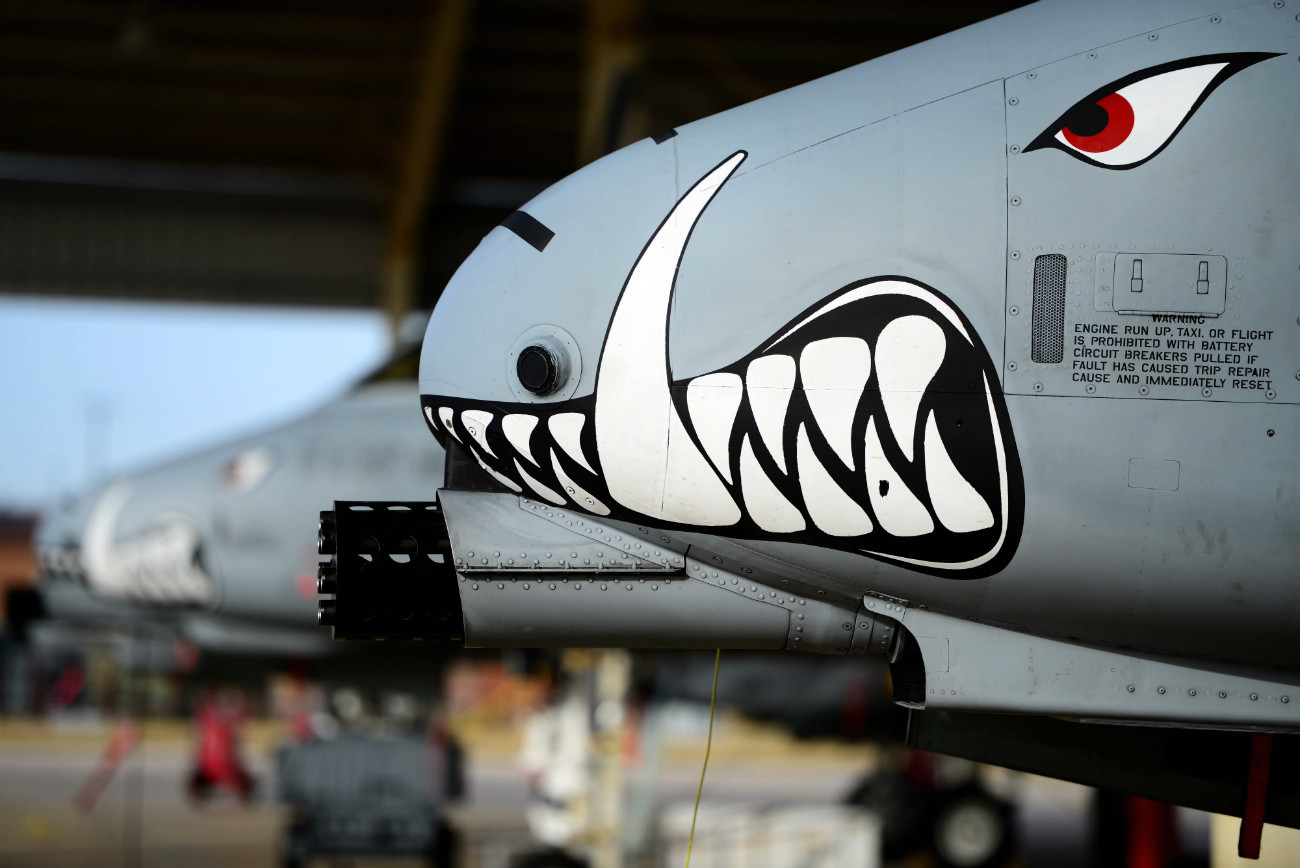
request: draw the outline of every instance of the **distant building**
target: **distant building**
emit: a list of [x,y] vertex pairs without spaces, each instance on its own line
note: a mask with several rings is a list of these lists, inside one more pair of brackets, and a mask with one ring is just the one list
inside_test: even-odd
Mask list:
[[9,589],[31,587],[36,565],[31,543],[37,518],[34,514],[28,514],[0,512],[0,619],[7,614],[4,609]]

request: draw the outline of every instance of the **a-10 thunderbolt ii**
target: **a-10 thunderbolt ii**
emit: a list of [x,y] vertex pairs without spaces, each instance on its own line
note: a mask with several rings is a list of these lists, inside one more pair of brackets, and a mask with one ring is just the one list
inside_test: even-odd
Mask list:
[[346,488],[361,497],[417,496],[442,481],[443,455],[419,422],[415,378],[418,344],[397,351],[386,364],[338,399],[291,423],[111,480],[42,518],[34,542],[41,579],[38,587],[45,614],[59,622],[124,623],[177,631],[202,649],[227,653],[292,656],[328,653],[331,645],[315,625],[316,567],[311,535],[317,520],[316,502]]
[[[337,636],[421,636],[474,646],[566,645],[776,649],[889,655],[895,700],[915,709],[915,743],[1174,801],[1300,826],[1293,738],[1248,735],[1300,731],[1300,260],[1300,19],[1296,3],[1179,2],[1039,3],[631,145],[556,183],[487,235],[445,288],[428,325],[419,386],[427,424],[448,450],[448,478],[435,503],[337,504],[322,517],[322,620]],[[442,568],[422,558],[437,549],[450,555]],[[403,565],[385,554],[420,553]]]

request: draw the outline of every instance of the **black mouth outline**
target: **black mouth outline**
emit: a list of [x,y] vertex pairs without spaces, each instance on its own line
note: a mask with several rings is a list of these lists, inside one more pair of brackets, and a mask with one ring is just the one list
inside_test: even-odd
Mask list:
[[[944,328],[949,348],[960,347],[959,359],[949,352],[918,407],[914,435],[920,440],[924,420],[931,411],[954,463],[995,513],[992,528],[954,534],[935,520],[933,532],[909,538],[886,534],[871,504],[863,468],[864,434],[868,418],[885,419],[874,368],[863,391],[852,429],[854,468],[844,467],[814,420],[798,373],[787,410],[782,441],[785,455],[794,455],[794,440],[801,425],[805,427],[814,453],[838,484],[872,519],[876,529],[864,536],[840,537],[818,530],[800,496],[798,472],[783,473],[763,444],[746,396],[734,418],[727,450],[731,483],[722,481],[743,512],[739,522],[721,527],[654,520],[653,525],[743,539],[776,540],[847,551],[923,573],[950,578],[981,578],[1000,572],[1015,554],[1023,529],[1024,494],[1023,477],[1014,436],[996,368],[969,320],[941,293],[910,278],[888,275],[853,282],[807,308],[743,358],[712,373],[743,373],[752,359],[781,352],[798,358],[798,344],[832,336],[863,336],[871,347],[885,324],[904,316],[923,315]],[[607,518],[646,525],[648,516],[615,502],[606,486],[597,447],[594,393],[557,404],[528,404],[421,395],[421,402],[429,428],[441,434],[440,410],[453,411],[453,437],[483,466],[519,485],[521,496],[545,500],[521,478],[513,463],[560,498],[559,507],[601,515],[601,511],[583,505],[581,492],[570,491],[550,465],[555,461],[571,481],[608,509]],[[805,519],[805,531],[777,534],[761,528],[748,513],[740,483],[739,465],[740,445],[748,436],[758,461],[770,479]],[[926,301],[900,294],[882,293],[847,303],[839,316],[803,321],[848,293],[885,281],[897,281],[934,295],[960,320],[964,336]],[[914,461],[908,461],[888,425],[880,424],[877,431],[891,466],[934,516],[934,506],[924,483],[923,451],[913,443]],[[549,418],[575,412],[585,417],[579,445],[590,471],[565,451],[549,432]],[[503,433],[500,420],[514,413],[538,418],[527,445],[530,455],[521,454]],[[686,404],[687,387],[695,377],[671,381],[672,401],[697,449],[704,450]],[[462,417],[465,410],[492,413],[493,422],[483,436],[495,455],[485,451]],[[852,317],[860,327],[849,334],[843,327],[852,306],[866,303],[878,309],[869,317]],[[982,442],[975,448],[958,448],[953,444],[971,439],[972,430]],[[1000,470],[992,459],[1000,441],[1003,457]],[[1000,473],[1005,473],[1006,503],[1002,503]],[[975,566],[962,565],[987,557]]]
[[[737,149],[683,193],[644,246],[623,284],[609,320],[591,395],[562,402],[535,404],[421,395],[427,424],[445,427],[485,471],[510,490],[598,515],[650,525],[751,539],[780,540],[850,551],[914,571],[973,578],[999,571],[1013,557],[1023,526],[1023,479],[997,370],[971,323],[943,293],[903,276],[878,276],[850,284],[809,307],[736,362],[690,380],[673,381],[669,334],[673,297],[683,256],[703,213],[749,155]],[[831,351],[830,387],[858,398],[827,416],[847,457],[832,448],[803,389],[804,350],[827,337],[850,340],[819,345]],[[694,424],[687,397],[691,383],[708,377],[734,390],[699,405],[713,432],[727,436],[708,453]],[[891,418],[879,384],[880,338],[890,323],[914,319],[888,354],[893,409],[916,414]],[[770,353],[791,378],[775,392],[755,392],[749,364]],[[753,411],[752,394],[784,398],[763,414],[782,434],[769,443]],[[867,423],[871,418],[884,462],[865,461]],[[881,519],[869,482],[871,473],[898,483],[897,490],[880,485],[878,498],[890,520]],[[741,454],[749,459],[754,499],[745,496]],[[910,428],[911,444],[896,443],[895,425]],[[934,422],[934,456],[920,437]],[[927,487],[933,469],[943,509]],[[908,392],[917,399],[913,408],[897,401]]]

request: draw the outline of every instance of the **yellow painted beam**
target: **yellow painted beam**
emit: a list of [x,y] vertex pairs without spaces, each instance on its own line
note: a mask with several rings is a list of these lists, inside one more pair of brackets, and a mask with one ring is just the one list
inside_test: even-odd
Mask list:
[[[634,109],[629,105],[619,105],[619,87],[629,87],[644,58],[644,46],[641,34],[642,0],[587,0],[583,92],[578,141],[578,165],[585,165],[608,151],[627,143],[629,137],[640,137]],[[611,124],[617,124],[619,128],[611,130]]]
[[432,193],[444,143],[474,0],[439,0],[430,16],[426,50],[420,62],[408,130],[401,147],[395,181],[392,191],[380,280],[380,304],[388,314],[395,335],[403,318],[414,306],[419,267],[418,237]]

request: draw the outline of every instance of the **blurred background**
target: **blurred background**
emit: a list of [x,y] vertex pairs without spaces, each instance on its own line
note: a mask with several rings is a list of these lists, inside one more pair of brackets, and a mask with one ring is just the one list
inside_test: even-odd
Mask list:
[[[442,475],[442,454],[420,418],[414,380],[423,320],[451,273],[487,231],[551,183],[617,147],[981,20],[1020,4],[942,0],[926,4],[759,0],[0,0],[0,574],[6,608],[0,656],[0,865],[456,864],[465,866],[672,865],[682,864],[709,726],[713,655],[440,653],[413,646],[333,645],[315,623],[315,517],[335,499],[432,499]],[[692,855],[693,865],[1234,865],[1235,821],[1228,823],[1226,855],[1210,849],[1214,820],[1043,779],[919,754],[901,747],[906,716],[889,702],[888,672],[863,661],[734,654],[720,661],[717,722]]]

